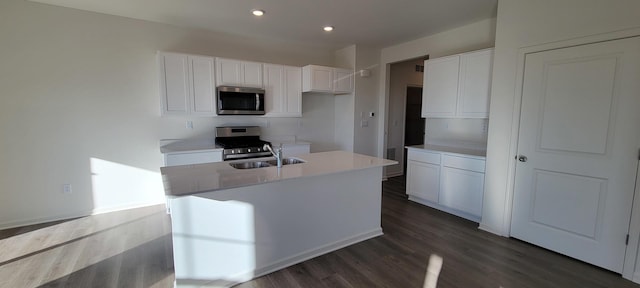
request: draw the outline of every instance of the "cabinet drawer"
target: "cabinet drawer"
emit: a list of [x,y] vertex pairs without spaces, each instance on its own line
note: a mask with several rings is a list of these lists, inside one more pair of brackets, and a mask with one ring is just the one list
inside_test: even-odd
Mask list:
[[441,160],[441,153],[426,152],[411,150],[412,149],[408,150],[408,159],[411,160],[428,163],[435,164],[440,164]]
[[461,157],[449,155],[443,155],[443,166],[455,168],[484,173],[485,169],[485,160],[476,159],[472,158]]

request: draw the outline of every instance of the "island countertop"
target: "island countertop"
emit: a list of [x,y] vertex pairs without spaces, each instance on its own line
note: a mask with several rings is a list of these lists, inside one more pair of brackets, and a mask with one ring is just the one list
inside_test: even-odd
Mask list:
[[[229,163],[252,161],[259,161],[260,159],[220,162],[190,165],[162,167],[161,171],[165,188],[165,194],[171,196],[185,196],[200,193],[279,181],[296,178],[317,176],[363,169],[393,165],[399,162],[343,151],[324,152],[307,154],[294,157],[305,161],[305,163],[286,165],[281,168],[273,167],[268,167],[249,169],[238,169],[231,167]],[[272,160],[274,157],[268,157],[264,160]]]

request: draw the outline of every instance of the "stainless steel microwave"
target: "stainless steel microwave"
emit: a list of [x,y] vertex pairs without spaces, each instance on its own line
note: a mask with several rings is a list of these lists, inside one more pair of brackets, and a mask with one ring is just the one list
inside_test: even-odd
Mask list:
[[217,115],[264,115],[265,111],[264,104],[265,90],[258,88],[241,87],[225,86],[219,86],[217,89]]

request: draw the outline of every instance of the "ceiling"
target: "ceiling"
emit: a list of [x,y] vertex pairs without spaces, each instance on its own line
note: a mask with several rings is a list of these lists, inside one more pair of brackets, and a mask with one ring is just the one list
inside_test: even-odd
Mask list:
[[[430,35],[484,19],[495,17],[497,4],[497,0],[107,0],[30,0],[37,2],[102,13],[175,25],[183,27],[194,28],[255,38],[269,38],[275,40],[296,42],[336,49],[355,44],[381,48]],[[266,11],[265,15],[259,18],[250,13],[252,9],[261,9]],[[322,31],[322,27],[327,25],[335,26],[335,30],[331,32]]]

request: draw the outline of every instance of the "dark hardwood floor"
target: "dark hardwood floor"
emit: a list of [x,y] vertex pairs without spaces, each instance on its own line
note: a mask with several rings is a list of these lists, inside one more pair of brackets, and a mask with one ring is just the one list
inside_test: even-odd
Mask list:
[[[359,243],[238,285],[235,287],[423,287],[429,257],[434,254],[443,258],[443,264],[438,283],[438,287],[620,287],[640,287],[616,274],[517,240],[497,236],[477,229],[477,224],[406,200],[404,179],[397,177],[383,183],[382,227],[385,235]],[[34,230],[29,228],[0,232],[0,287],[172,287],[173,281],[171,239],[168,227],[169,220],[160,207],[144,208],[134,215],[134,211],[110,213],[77,219]]]

